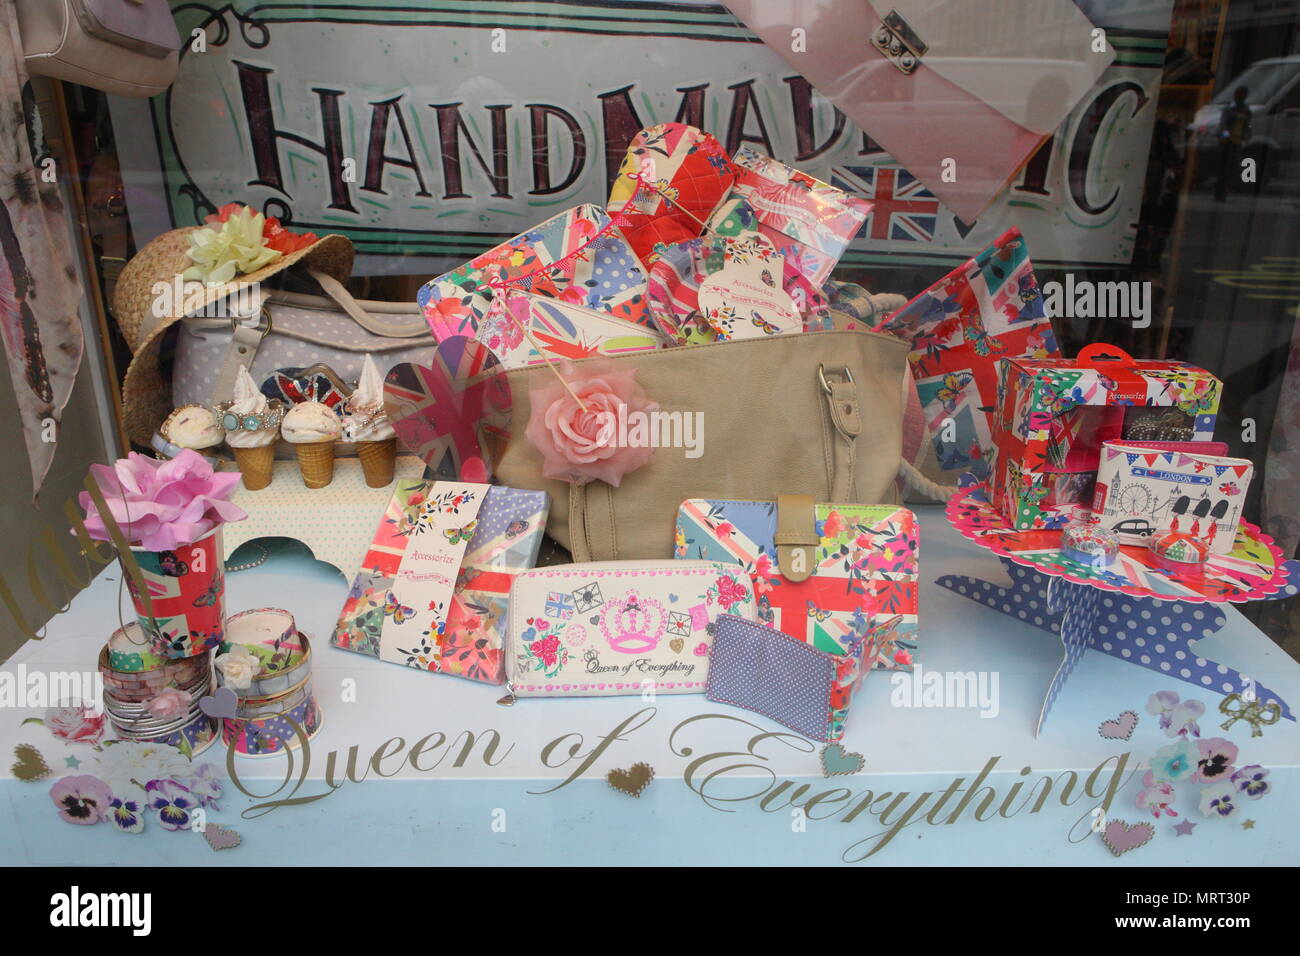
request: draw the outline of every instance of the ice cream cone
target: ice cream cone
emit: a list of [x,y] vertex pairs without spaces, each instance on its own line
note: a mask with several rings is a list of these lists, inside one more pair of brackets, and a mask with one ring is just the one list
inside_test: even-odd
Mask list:
[[321,488],[329,485],[333,477],[335,441],[299,443],[294,445],[304,483],[309,488]]
[[357,443],[356,448],[361,461],[367,486],[373,488],[384,487],[393,481],[395,466],[396,437],[378,441],[363,441]]
[[232,449],[246,488],[251,491],[259,490],[268,486],[273,481],[274,459],[275,451],[273,442],[258,447],[236,447]]

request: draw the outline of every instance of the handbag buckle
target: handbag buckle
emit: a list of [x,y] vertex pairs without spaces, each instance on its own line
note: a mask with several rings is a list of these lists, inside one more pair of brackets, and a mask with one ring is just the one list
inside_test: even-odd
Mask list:
[[230,322],[232,334],[242,328],[260,332],[259,342],[272,332],[273,320],[268,307],[264,303],[260,309],[256,324],[249,324],[250,316],[231,315]]
[[[832,393],[832,388],[826,377],[826,368],[824,364],[819,363],[817,374],[819,385],[824,394],[829,395]],[[853,386],[854,382],[850,369],[846,366],[839,366],[833,370],[833,374],[838,373],[843,381]]]
[[891,10],[883,19],[881,25],[872,35],[871,42],[901,72],[908,75],[912,74],[919,65],[928,48],[906,21],[895,10]]

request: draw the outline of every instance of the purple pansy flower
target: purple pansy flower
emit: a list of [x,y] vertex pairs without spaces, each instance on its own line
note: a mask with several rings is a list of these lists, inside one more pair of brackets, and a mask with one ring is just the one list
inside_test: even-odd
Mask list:
[[200,802],[189,789],[172,780],[152,780],[145,786],[149,808],[158,812],[160,824],[166,829],[174,831],[188,828],[192,812]]
[[97,823],[108,813],[112,795],[110,788],[99,778],[88,775],[64,777],[55,782],[49,792],[50,798],[59,809],[59,816],[67,822],[79,825],[91,825]]
[[1202,813],[1207,816],[1229,817],[1236,813],[1238,808],[1235,803],[1236,789],[1230,782],[1222,782],[1203,789],[1199,806]]
[[1249,765],[1235,771],[1231,776],[1231,782],[1236,785],[1237,789],[1251,799],[1258,799],[1270,790],[1270,784],[1264,779],[1268,774],[1268,770],[1259,765]]
[[1233,764],[1238,754],[1238,746],[1223,738],[1209,738],[1197,742],[1198,757],[1195,778],[1198,782],[1211,783],[1229,779],[1235,768]]
[[144,817],[141,805],[138,801],[115,798],[110,803],[110,809],[105,818],[119,831],[129,833],[141,833],[144,828]]

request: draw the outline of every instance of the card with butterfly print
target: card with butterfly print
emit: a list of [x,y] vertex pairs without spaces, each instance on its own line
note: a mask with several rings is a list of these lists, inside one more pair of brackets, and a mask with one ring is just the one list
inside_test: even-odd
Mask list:
[[894,334],[911,343],[910,361],[928,432],[936,450],[939,467],[953,476],[969,471],[982,480],[989,477],[993,450],[993,418],[997,400],[998,364],[1002,358],[1051,358],[1061,354],[1045,309],[1024,239],[1017,228],[1009,229],[980,253],[919,294],[876,329]]
[[645,276],[638,257],[602,209],[589,203],[562,212],[445,274],[428,281],[417,293],[417,302],[438,342],[457,335],[474,337],[497,299],[490,282],[503,282],[510,290],[531,292],[590,308],[634,324],[649,325],[645,297]]
[[502,651],[507,596],[514,575],[536,564],[549,507],[549,496],[544,492],[450,482],[400,480],[343,606],[331,643],[336,647],[417,668],[497,684],[504,682]]
[[754,585],[758,620],[826,653],[854,655],[872,628],[899,615],[873,664],[880,669],[911,670],[917,649],[919,531],[914,513],[900,506],[817,503],[812,510],[818,542],[811,563],[811,575],[801,583],[789,580],[779,569],[775,542],[778,522],[776,502],[692,499],[680,505],[675,532],[675,557],[680,559],[731,560],[746,569]]
[[511,695],[518,697],[571,697],[632,695],[651,690],[656,694],[704,693],[716,619],[726,612],[752,621],[756,609],[749,577],[731,561],[640,561],[574,564],[540,568],[518,574],[511,589],[506,664]]

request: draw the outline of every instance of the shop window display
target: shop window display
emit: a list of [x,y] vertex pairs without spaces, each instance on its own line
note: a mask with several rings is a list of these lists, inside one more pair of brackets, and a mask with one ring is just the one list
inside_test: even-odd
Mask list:
[[[12,862],[142,863],[333,864],[315,829],[348,821],[347,854],[368,865],[425,861],[389,824],[419,811],[450,861],[485,863],[841,863],[1188,866],[1206,833],[1222,863],[1297,863],[1300,847],[1278,792],[1294,786],[1300,675],[1300,280],[1300,13],[1248,0],[622,3],[169,3],[164,0],[7,0],[0,312],[12,398],[6,523],[18,547],[4,560],[0,683],[10,816],[43,834]],[[798,809],[799,846],[766,842],[758,805],[787,780],[829,793]],[[935,798],[956,777],[970,792],[950,808],[880,811],[883,789]],[[653,803],[685,829],[633,852]],[[738,789],[724,758],[749,752],[767,776]],[[352,747],[374,772],[343,784],[326,773]],[[481,834],[458,817],[462,804],[506,808]],[[1005,810],[999,833],[970,801],[982,785]],[[1087,806],[1051,790],[1061,769],[1086,782]],[[509,813],[535,821],[505,844],[491,835]],[[1043,793],[1024,813],[1008,809],[1025,780]],[[594,814],[602,841],[560,838]],[[312,799],[279,784],[296,760]],[[110,849],[69,824],[120,830]]]

